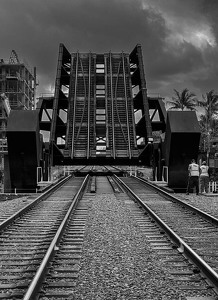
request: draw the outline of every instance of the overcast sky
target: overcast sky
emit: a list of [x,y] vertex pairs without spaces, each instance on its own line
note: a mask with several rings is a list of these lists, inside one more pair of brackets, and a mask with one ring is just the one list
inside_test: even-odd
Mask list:
[[110,52],[125,52],[130,53],[137,43],[142,44],[144,63],[148,94],[157,93],[164,97],[172,98],[174,88],[180,91],[185,88],[197,94],[199,98],[211,89],[218,90],[218,28],[217,24],[218,16],[218,0],[0,0],[0,33],[1,39],[0,58],[8,59],[13,48],[21,59],[25,59],[30,65],[37,68],[37,76],[39,83],[37,94],[53,92],[56,73],[59,44],[63,43],[70,52],[94,52],[99,53]]

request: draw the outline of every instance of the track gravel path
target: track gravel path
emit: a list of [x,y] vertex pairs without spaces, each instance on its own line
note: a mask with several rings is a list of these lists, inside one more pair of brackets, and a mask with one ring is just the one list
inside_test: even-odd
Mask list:
[[[150,246],[147,239],[139,227],[136,221],[132,219],[128,208],[123,208],[123,201],[119,199],[118,194],[113,194],[113,190],[107,187],[103,190],[98,190],[95,196],[92,195],[92,201],[90,202],[89,213],[83,247],[83,253],[81,261],[81,268],[78,279],[76,279],[74,290],[72,290],[72,299],[77,300],[83,299],[91,300],[132,299],[165,300],[170,299],[179,300],[187,299],[177,292],[178,288],[169,278],[169,275],[164,270],[162,262],[158,260],[156,254]],[[182,200],[194,205],[218,217],[218,197],[196,196],[191,194],[187,196],[182,193],[180,196]],[[25,197],[0,202],[0,217],[10,206],[16,208],[24,203],[32,200]]]
[[200,209],[213,216],[217,218],[218,218],[218,194],[202,194],[198,195],[192,194],[187,195],[183,193],[174,194],[179,197],[182,201]]
[[33,201],[39,194],[27,195],[19,197],[18,195],[16,199],[16,196],[14,195],[6,195],[2,194],[1,196],[0,194],[0,223],[2,222],[9,217],[25,206]]
[[96,196],[92,198],[83,247],[83,258],[81,261],[81,270],[73,292],[72,290],[73,299],[101,300],[106,299],[121,299],[125,300],[142,299],[152,300],[157,299],[179,299],[179,295],[177,291],[177,287],[172,285],[172,282],[168,279],[168,275],[164,273],[161,264],[156,258],[145,237],[139,229],[138,223],[131,219],[128,209],[123,207],[123,201],[118,199],[115,195],[106,191],[97,191]]

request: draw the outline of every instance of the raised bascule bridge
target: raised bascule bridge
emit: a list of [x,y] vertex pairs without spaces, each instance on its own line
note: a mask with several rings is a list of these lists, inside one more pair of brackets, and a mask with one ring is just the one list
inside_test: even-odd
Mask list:
[[[50,166],[65,165],[135,165],[153,167],[155,180],[162,180],[164,166],[168,171],[168,185],[174,189],[186,186],[187,166],[191,158],[197,158],[200,132],[195,112],[184,112],[174,111],[166,112],[162,97],[151,97],[147,92],[141,45],[137,44],[131,53],[78,53],[80,52],[70,53],[63,44],[60,43],[54,96],[50,97],[40,97],[36,110],[26,111],[12,110],[9,117],[7,130],[8,148],[8,189],[15,190],[35,190],[37,186],[37,169],[41,168],[43,179],[47,181]],[[41,132],[47,132],[49,142],[43,142]],[[158,136],[158,140],[154,140],[154,136]]]
[[[70,54],[63,45],[60,46],[55,90],[55,96],[51,99],[42,99],[40,105],[40,110],[46,110],[50,108],[53,110],[53,116],[50,124],[41,123],[45,130],[49,125],[50,135],[50,140],[53,153],[52,157],[55,164],[63,162],[66,164],[110,164],[114,163],[123,164],[131,164],[138,161],[139,156],[141,152],[137,144],[137,137],[140,135],[146,142],[152,139],[152,131],[150,122],[144,75],[141,57],[141,48],[138,46],[132,56],[124,53],[120,53],[116,54],[112,53],[99,54],[91,53],[74,53]],[[135,126],[134,113],[134,106],[132,92],[132,85],[140,87],[141,93],[138,95],[141,106],[140,108],[143,112],[146,130],[139,132]],[[138,72],[131,76],[138,67]]]

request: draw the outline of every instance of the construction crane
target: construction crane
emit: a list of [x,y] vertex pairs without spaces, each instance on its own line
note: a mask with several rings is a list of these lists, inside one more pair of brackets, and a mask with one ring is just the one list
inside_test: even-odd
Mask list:
[[18,63],[19,65],[20,62],[17,54],[15,50],[12,50],[11,53],[9,60],[9,63],[13,64],[17,64]]

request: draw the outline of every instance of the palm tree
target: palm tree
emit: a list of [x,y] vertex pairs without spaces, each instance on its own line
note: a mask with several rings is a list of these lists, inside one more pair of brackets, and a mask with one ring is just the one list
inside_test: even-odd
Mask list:
[[200,118],[199,123],[201,128],[202,136],[201,134],[201,139],[204,143],[204,149],[207,148],[207,159],[209,159],[211,137],[215,137],[217,132],[218,126],[218,118],[217,120],[218,114],[218,95],[216,94],[215,94],[214,90],[212,90],[205,94],[207,95],[202,95],[202,100],[197,100],[197,104],[204,109],[204,114],[200,115]]
[[207,95],[202,95],[203,100],[198,100],[197,103],[200,107],[204,108],[205,114],[204,113],[205,119],[206,120],[207,120],[209,126],[210,121],[218,116],[218,95],[216,94],[215,94],[214,90],[212,90],[207,93],[205,94]]
[[186,109],[191,110],[196,110],[196,104],[197,102],[196,95],[188,90],[186,87],[181,93],[175,89],[174,90],[176,96],[171,98],[174,101],[168,101],[167,103],[171,105],[172,105],[169,109],[169,110],[176,109],[182,110],[182,111]]

